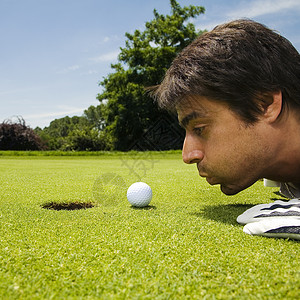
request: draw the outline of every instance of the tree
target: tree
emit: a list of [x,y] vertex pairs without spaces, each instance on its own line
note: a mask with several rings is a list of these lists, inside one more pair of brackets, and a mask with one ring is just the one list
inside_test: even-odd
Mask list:
[[101,132],[95,128],[90,128],[86,127],[86,128],[80,130],[78,129],[71,132],[69,134],[66,140],[67,140],[66,147],[62,150],[84,151],[92,151],[103,150],[105,149],[105,145],[103,140],[101,137]]
[[34,130],[27,126],[24,119],[18,116],[17,121],[7,120],[0,124],[0,150],[45,150],[45,145],[42,141],[40,137],[34,132]]
[[102,111],[104,104],[101,104],[97,106],[91,106],[87,109],[84,111],[84,115],[83,116],[87,119],[89,123],[95,125],[93,126],[99,130],[103,130],[105,126],[105,121],[102,115]]
[[75,116],[71,117],[67,116],[63,118],[56,119],[50,123],[50,125],[42,130],[38,128],[34,129],[41,137],[45,142],[51,150],[83,150],[104,150],[105,146],[102,141],[101,134],[100,130],[95,126],[98,124],[93,123],[91,118],[89,119],[85,116]]
[[[146,23],[144,32],[137,30],[132,34],[126,33],[127,40],[118,57],[119,63],[110,65],[115,72],[109,74],[100,84],[103,88],[103,92],[97,96],[101,104],[98,108],[98,114],[108,148],[120,150],[129,150],[137,146],[146,136],[152,136],[153,140],[149,143],[143,140],[141,150],[161,150],[181,147],[183,139],[183,132],[177,124],[176,118],[172,118],[166,112],[160,111],[150,97],[145,92],[145,87],[153,86],[160,83],[166,71],[177,54],[202,32],[196,32],[194,25],[186,22],[190,18],[194,18],[200,14],[204,13],[204,8],[199,6],[180,7],[176,0],[170,0],[171,8],[171,15],[161,15],[154,9],[154,19]],[[166,126],[172,128],[170,132],[172,137],[168,143],[158,135],[149,134],[149,130],[159,127],[161,122]]]

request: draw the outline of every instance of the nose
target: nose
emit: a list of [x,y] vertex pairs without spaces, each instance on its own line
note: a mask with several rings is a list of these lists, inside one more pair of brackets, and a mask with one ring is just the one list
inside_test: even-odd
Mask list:
[[203,147],[201,143],[198,141],[196,141],[196,138],[188,134],[187,133],[184,142],[182,151],[182,155],[183,161],[187,164],[191,164],[201,162],[204,157]]

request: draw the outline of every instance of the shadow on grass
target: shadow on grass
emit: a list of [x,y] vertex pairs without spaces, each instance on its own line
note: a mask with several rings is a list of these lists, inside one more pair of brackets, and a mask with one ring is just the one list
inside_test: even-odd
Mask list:
[[286,198],[283,194],[280,193],[280,191],[277,191],[273,192],[274,194],[281,197]]
[[275,195],[281,197],[279,198],[271,198],[270,200],[274,201],[278,200],[285,201],[289,201],[290,199],[285,196],[278,191],[272,193],[275,194]]
[[137,207],[131,206],[131,209],[138,210],[156,210],[157,209],[156,206],[154,206],[148,205],[150,206],[142,207]]
[[235,225],[235,226],[239,225],[236,220],[237,217],[245,211],[250,208],[254,206],[255,205],[249,204],[229,204],[225,205],[205,206],[201,212],[190,213],[194,216],[195,216],[228,224]]
[[292,199],[284,198],[270,198],[270,200],[275,201],[279,200],[283,201],[287,201],[286,202]]

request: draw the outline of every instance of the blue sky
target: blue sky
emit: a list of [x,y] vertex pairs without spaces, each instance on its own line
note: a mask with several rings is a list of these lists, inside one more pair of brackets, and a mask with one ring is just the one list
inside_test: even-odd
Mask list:
[[[82,115],[83,111],[91,105],[99,105],[96,96],[102,90],[97,84],[111,71],[110,64],[116,62],[120,47],[124,47],[125,39],[125,32],[132,32],[136,29],[143,30],[145,22],[153,19],[153,8],[157,9],[159,13],[165,14],[170,12],[169,0],[31,0],[0,0],[0,34],[1,38],[0,55],[0,122],[15,116],[22,116],[31,128],[48,126],[52,120],[66,116]],[[258,21],[279,32],[290,40],[300,52],[300,0],[178,0],[181,6],[190,4],[204,6],[207,12],[193,21],[197,28],[211,30],[215,25],[234,19],[245,17]]]

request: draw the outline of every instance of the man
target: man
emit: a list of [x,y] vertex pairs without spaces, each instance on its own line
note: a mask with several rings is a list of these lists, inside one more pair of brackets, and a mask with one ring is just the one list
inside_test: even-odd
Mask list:
[[300,197],[300,55],[288,40],[261,24],[250,20],[237,20],[216,27],[211,31],[201,35],[178,55],[167,72],[163,81],[153,92],[160,106],[169,110],[177,112],[179,121],[186,131],[182,155],[185,163],[196,164],[201,177],[205,177],[208,183],[212,185],[219,184],[223,193],[233,195],[247,188],[262,178],[281,182],[285,195],[294,200],[287,202],[281,201],[265,205],[255,206],[237,218],[239,223],[246,224],[244,228],[245,233],[300,239],[300,200],[294,198]]

